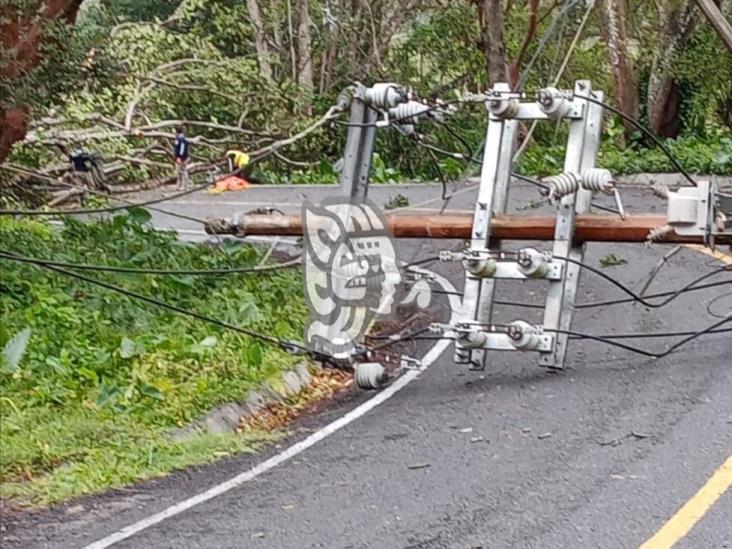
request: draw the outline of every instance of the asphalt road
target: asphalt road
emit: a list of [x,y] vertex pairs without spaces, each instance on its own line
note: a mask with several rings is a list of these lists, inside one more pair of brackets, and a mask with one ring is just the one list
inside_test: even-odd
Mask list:
[[[653,360],[596,342],[572,341],[565,371],[553,374],[538,367],[536,354],[496,353],[485,372],[470,372],[452,362],[451,349],[413,382],[384,404],[284,464],[216,498],[162,522],[120,543],[119,547],[302,548],[635,548],[655,533],[699,489],[732,452],[732,336],[720,334],[697,340],[665,359]],[[291,437],[260,455],[239,457],[28,516],[10,524],[3,547],[78,548],[246,470],[336,418],[374,394],[356,392],[296,424]],[[574,329],[596,334],[696,330],[713,322],[705,307],[714,296],[730,290],[721,288],[685,294],[664,308],[654,310],[631,304],[576,311]],[[270,206],[296,212],[303,197],[315,201],[336,189],[332,187],[257,188],[214,196],[201,194],[161,206],[201,218]],[[660,246],[591,244],[586,259],[593,266],[611,252],[627,263],[604,270],[637,290],[668,247]],[[732,491],[726,492],[676,547],[719,548],[732,546]],[[720,263],[686,248],[674,256],[654,281],[651,292],[675,289]],[[369,196],[380,206],[398,193],[407,197],[412,205],[440,196],[438,186],[373,186]],[[618,291],[590,273],[583,273],[578,302],[617,298]],[[438,249],[457,247],[456,241],[403,241],[398,244],[404,260],[433,256]],[[623,194],[629,211],[662,211],[662,204],[641,187]],[[498,289],[501,299],[540,300],[542,286],[506,282]],[[198,225],[155,212],[155,225],[180,229],[183,237],[200,238]],[[512,191],[512,209],[521,209],[538,196],[533,188],[518,184]],[[463,279],[457,266],[438,264],[435,269],[461,288]],[[535,312],[503,307],[498,318],[533,320]],[[452,198],[448,208],[470,210],[473,190]],[[650,339],[628,342],[660,351],[673,339]],[[435,296],[434,315],[447,319],[446,296]],[[713,312],[732,309],[732,297],[716,302]],[[441,207],[439,199],[423,208]],[[433,342],[422,342],[422,353]]]

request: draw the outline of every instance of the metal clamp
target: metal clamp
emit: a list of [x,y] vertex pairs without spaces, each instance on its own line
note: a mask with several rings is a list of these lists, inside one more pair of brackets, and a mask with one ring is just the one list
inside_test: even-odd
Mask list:
[[421,360],[405,355],[400,355],[400,363],[399,367],[403,370],[417,370],[422,371],[423,367]]

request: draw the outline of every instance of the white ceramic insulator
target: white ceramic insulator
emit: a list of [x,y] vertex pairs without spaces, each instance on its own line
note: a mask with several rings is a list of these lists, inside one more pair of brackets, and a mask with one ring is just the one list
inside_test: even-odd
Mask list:
[[412,100],[405,103],[401,103],[395,107],[389,110],[390,117],[400,124],[415,124],[426,117],[431,112],[431,108],[429,106],[417,101]]
[[510,326],[514,329],[509,330],[511,344],[517,349],[522,350],[536,350],[539,346],[541,342],[541,334],[537,328],[524,321],[513,321]]
[[582,172],[581,179],[582,188],[588,190],[595,192],[601,192],[608,193],[613,191],[614,187],[612,174],[609,170],[600,168],[591,168]]
[[458,335],[459,342],[464,348],[469,349],[473,349],[482,348],[487,340],[487,336],[485,332],[479,331],[472,331],[468,332],[465,332]]
[[569,111],[571,106],[567,98],[563,97],[558,89],[553,87],[549,87],[539,91],[537,102],[541,110],[550,118],[555,120],[563,118]]
[[558,175],[545,178],[545,183],[549,186],[550,192],[549,196],[550,200],[555,200],[574,193],[581,188],[582,178],[579,175],[572,172],[565,172]]
[[497,266],[495,260],[490,258],[468,258],[463,260],[463,266],[466,271],[475,276],[480,277],[491,277],[495,274]]
[[547,258],[539,251],[533,248],[525,248],[520,251],[522,258],[518,263],[518,268],[525,276],[532,278],[541,278],[545,277],[549,269]]
[[365,90],[364,95],[366,101],[371,105],[378,108],[385,109],[394,108],[405,100],[405,95],[401,88],[396,84],[392,83],[375,83],[372,87]]
[[488,101],[488,109],[490,113],[499,118],[506,119],[515,117],[519,109],[519,103],[516,99],[500,98],[495,98]]

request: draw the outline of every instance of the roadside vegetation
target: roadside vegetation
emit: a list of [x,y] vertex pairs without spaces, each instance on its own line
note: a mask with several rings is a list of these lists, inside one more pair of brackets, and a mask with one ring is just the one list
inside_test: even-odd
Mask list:
[[[410,87],[422,99],[454,101],[464,92],[485,91],[498,81],[533,92],[558,79],[557,88],[571,88],[575,80],[587,78],[608,102],[647,127],[664,142],[689,172],[732,175],[732,57],[691,0],[656,2],[605,0],[586,13],[586,1],[494,0],[395,0],[353,2],[338,0],[60,0],[52,2],[17,0],[0,3],[0,209],[65,208],[75,198],[68,185],[77,184],[67,154],[78,145],[101,156],[104,180],[95,193],[114,194],[170,184],[174,179],[172,148],[176,125],[185,124],[191,144],[190,170],[196,181],[232,148],[251,154],[256,178],[267,183],[335,183],[348,129],[322,117],[352,82],[392,81]],[[0,261],[0,349],[5,349],[0,367],[0,496],[20,504],[43,505],[256,447],[266,434],[197,435],[180,442],[169,437],[172,428],[185,426],[219,403],[240,398],[248,389],[293,364],[295,358],[243,335],[188,318],[50,270],[5,259]],[[63,225],[0,214],[0,239],[5,250],[42,259],[132,267],[208,269],[257,265],[263,250],[227,241],[218,246],[182,243],[171,233],[152,231],[146,210],[135,208],[104,220],[63,219]],[[253,275],[160,276],[84,271],[86,275],[275,337],[300,340],[306,313],[298,271],[281,270]],[[433,156],[408,137],[390,129],[379,130],[371,175],[373,183],[461,179],[477,168],[446,154]],[[631,124],[607,114],[598,163],[618,174],[675,171],[668,158]],[[482,105],[458,105],[452,117],[418,127],[426,144],[477,158],[485,135],[486,113]],[[516,169],[527,175],[551,175],[562,169],[566,127],[540,124]],[[729,18],[732,1],[717,2]],[[313,128],[304,139],[287,140],[307,128]],[[108,202],[95,196],[86,205]]]
[[[96,491],[256,447],[266,434],[195,435],[178,442],[170,436],[171,428],[185,426],[218,403],[241,400],[247,390],[302,359],[252,338],[155,307],[94,285],[30,265],[4,261],[0,270],[1,341],[6,345],[0,374],[0,438],[0,476],[3,497],[19,503],[45,504],[75,495]],[[225,250],[205,245],[179,242],[174,234],[155,231],[146,223],[147,211],[138,209],[101,222],[66,219],[62,228],[39,222],[0,218],[0,238],[5,248],[17,254],[60,261],[160,269],[220,269],[255,266],[263,253],[254,247],[225,241]],[[298,269],[281,269],[263,273],[215,276],[163,276],[87,272],[83,274],[228,322],[280,338],[300,340],[305,313]],[[18,334],[27,335],[27,344],[18,343]]]

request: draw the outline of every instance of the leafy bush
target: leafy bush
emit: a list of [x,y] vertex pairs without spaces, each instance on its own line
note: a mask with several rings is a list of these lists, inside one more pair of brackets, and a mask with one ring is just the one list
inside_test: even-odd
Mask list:
[[[213,452],[249,447],[252,442],[229,437],[209,437],[212,449],[205,453],[198,438],[176,444],[166,435],[172,427],[185,425],[216,404],[241,398],[247,389],[295,362],[295,358],[243,335],[161,309],[105,289],[29,265],[3,260],[0,281],[3,322],[0,328],[0,347],[9,352],[0,373],[0,433],[3,450],[0,454],[0,478],[5,496],[32,496],[35,502],[45,502],[166,471],[189,455],[189,462],[210,459]],[[60,261],[174,269],[210,269],[255,265],[261,253],[254,247],[224,241],[224,251],[206,245],[179,242],[174,234],[154,231],[145,222],[149,214],[140,209],[102,221],[66,220],[62,230],[35,221],[0,219],[0,238],[14,253]],[[297,271],[279,270],[251,275],[161,277],[88,272],[84,274],[192,310],[280,338],[300,340],[306,312]],[[17,352],[17,333],[30,333],[24,356]]]
[[[690,173],[728,175],[732,175],[732,137],[707,140],[691,137],[665,141],[666,146],[682,166]],[[636,145],[625,148],[618,148],[609,140],[601,145],[598,155],[598,166],[609,169],[615,174],[629,174],[642,172],[655,173],[668,173],[678,171],[660,148],[652,148]],[[564,158],[564,145],[528,147],[519,164],[520,171],[528,175],[544,175],[556,173],[562,170]]]

